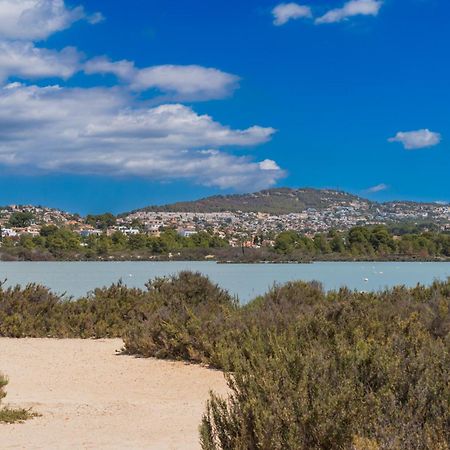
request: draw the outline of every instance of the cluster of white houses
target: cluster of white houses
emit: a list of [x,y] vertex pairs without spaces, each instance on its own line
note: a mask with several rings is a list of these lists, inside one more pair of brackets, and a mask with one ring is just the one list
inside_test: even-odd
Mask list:
[[350,203],[341,204],[337,203],[321,210],[310,208],[300,213],[280,214],[241,212],[196,213],[190,212],[148,212],[142,211],[133,213],[122,219],[124,223],[141,222],[148,230],[169,227],[187,230],[211,230],[215,233],[224,233],[229,236],[243,233],[252,234],[272,235],[285,230],[294,230],[310,234],[332,230],[345,230],[361,225],[387,224],[405,222],[425,222],[437,224],[442,231],[450,229],[450,205],[423,205],[404,203],[389,204],[380,208],[375,208],[365,201],[354,201]]
[[[345,230],[358,225],[383,224],[406,222],[425,222],[437,224],[442,231],[450,230],[450,204],[422,204],[403,202],[393,202],[376,206],[362,199],[349,202],[336,202],[328,207],[321,209],[310,208],[300,213],[284,214],[276,214],[249,212],[210,212],[206,213],[186,212],[177,212],[139,211],[116,219],[116,224],[103,231],[88,224],[82,217],[51,208],[28,206],[10,206],[0,209],[0,229],[2,237],[17,238],[24,234],[38,237],[42,226],[51,224],[60,227],[67,227],[85,237],[104,233],[111,235],[117,231],[129,236],[144,232],[150,236],[159,236],[162,229],[176,229],[181,236],[188,237],[205,230],[228,240],[231,245],[246,245],[250,246],[271,245],[273,236],[284,230],[294,230],[311,235],[333,229]],[[27,212],[33,214],[34,220],[28,226],[20,228],[9,226],[9,218],[16,212]]]

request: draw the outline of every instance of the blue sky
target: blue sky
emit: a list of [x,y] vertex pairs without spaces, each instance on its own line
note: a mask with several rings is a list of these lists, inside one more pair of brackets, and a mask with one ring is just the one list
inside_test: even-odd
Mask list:
[[196,1],[111,0],[105,1],[3,0],[0,9],[0,204],[23,203],[43,204],[80,212],[123,211],[151,204],[191,199],[212,194],[252,191],[271,186],[335,187],[377,200],[402,199],[450,202],[449,167],[450,106],[449,3],[442,0],[305,0],[294,3],[262,0]]

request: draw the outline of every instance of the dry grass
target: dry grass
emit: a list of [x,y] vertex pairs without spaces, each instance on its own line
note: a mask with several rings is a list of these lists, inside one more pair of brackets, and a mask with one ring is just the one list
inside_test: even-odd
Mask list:
[[[7,407],[0,407],[0,423],[6,423],[11,424],[24,422],[24,421],[37,416],[37,414],[25,409],[14,409]],[[6,393],[5,389],[8,383],[8,378],[0,373],[0,404],[2,399],[6,397]]]

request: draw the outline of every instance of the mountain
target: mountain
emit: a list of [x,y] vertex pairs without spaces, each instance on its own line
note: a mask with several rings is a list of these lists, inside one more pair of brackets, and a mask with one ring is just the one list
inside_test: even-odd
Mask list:
[[374,204],[370,201],[351,194],[335,190],[323,190],[308,188],[295,189],[289,188],[276,188],[248,194],[218,195],[204,198],[196,201],[180,202],[159,206],[150,206],[132,212],[195,212],[199,213],[214,212],[222,212],[226,211],[233,212],[257,212],[277,214],[281,214],[298,213],[310,208],[318,210],[323,210],[335,204],[348,204],[356,202],[366,204],[368,208]]

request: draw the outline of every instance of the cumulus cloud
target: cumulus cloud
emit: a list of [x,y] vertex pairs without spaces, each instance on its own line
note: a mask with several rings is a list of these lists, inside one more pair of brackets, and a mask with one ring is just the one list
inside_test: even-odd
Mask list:
[[383,183],[376,185],[371,187],[365,190],[367,191],[364,192],[371,193],[376,193],[384,191],[390,188],[389,187],[389,186]]
[[377,16],[383,4],[382,0],[351,0],[347,2],[340,8],[333,9],[329,11],[324,15],[316,19],[315,23],[318,24],[333,23],[340,22],[347,19],[347,18],[359,15],[366,15]]
[[281,3],[275,7],[272,11],[274,18],[274,25],[279,26],[286,24],[290,20],[302,18],[312,18],[312,12],[309,6],[300,5],[296,3]]
[[96,13],[92,15],[87,15],[81,6],[76,7],[71,9],[66,7],[64,0],[1,0],[0,5],[0,38],[12,40],[25,40],[32,41],[45,39],[52,34],[67,28],[78,20],[85,19],[93,23],[101,21],[102,17],[100,13]]
[[74,88],[25,86],[15,82],[0,89],[0,164],[49,171],[150,177],[154,179],[189,179],[201,184],[223,188],[267,187],[273,184],[285,174],[273,160],[254,161],[250,156],[239,156],[224,152],[221,148],[229,146],[247,147],[267,142],[274,133],[274,129],[255,126],[242,130],[233,129],[217,122],[207,115],[199,115],[190,108],[180,104],[167,104],[149,108],[138,104],[134,104],[126,91],[118,88]]
[[135,91],[144,91],[150,89],[157,89],[164,92],[180,96],[184,99],[200,99],[204,100],[219,99],[227,96],[237,88],[239,79],[237,76],[212,68],[207,68],[196,65],[181,66],[177,65],[165,65],[149,67],[141,69],[136,68],[133,62],[125,60],[113,62],[103,56],[87,61],[84,71],[88,74],[98,73],[105,74],[109,73],[113,74],[126,83]]
[[430,131],[429,129],[421,129],[421,130],[405,132],[399,132],[393,137],[388,140],[390,142],[398,142],[402,143],[405,149],[410,150],[425,148],[435,146],[440,143],[442,138],[440,133]]
[[30,79],[52,77],[56,77],[65,79],[71,77],[79,68],[82,55],[73,47],[68,47],[60,51],[50,50],[35,47],[33,43],[18,41],[12,42],[4,41],[0,41],[0,81],[4,81],[11,76],[14,76],[25,79]]
[[[84,19],[92,23],[97,23],[103,20],[103,15],[99,13],[87,15],[81,6],[70,9],[65,5],[64,0],[0,0],[0,82],[5,81],[12,76],[27,79],[54,77],[66,79],[81,69],[82,54],[75,49],[70,47],[59,51],[37,47],[33,42],[45,38],[54,33],[68,27],[77,20]],[[173,65],[156,66],[138,69],[133,62],[125,60],[113,62],[104,57],[90,59],[83,68],[87,74],[100,73],[112,73],[133,90],[138,92],[154,89],[171,96],[171,100],[206,100],[223,98],[231,94],[238,86],[239,77],[216,69],[192,65],[181,66]]]
[[280,168],[276,162],[272,160],[268,159],[266,159],[259,163],[261,170],[268,170],[268,171],[272,170],[277,171],[275,170],[280,170]]
[[[72,47],[56,50],[37,47],[36,43],[82,19],[95,24],[103,20],[101,13],[87,15],[82,7],[68,8],[62,0],[0,0],[0,165],[30,172],[49,172],[120,176],[141,176],[159,180],[184,179],[208,186],[239,189],[262,188],[275,184],[285,173],[272,159],[258,160],[249,155],[236,154],[232,149],[250,147],[269,141],[276,130],[268,127],[254,126],[244,129],[235,129],[221,124],[208,115],[199,115],[191,108],[178,103],[164,104],[168,95],[171,101],[219,99],[231,94],[238,85],[239,77],[216,69],[192,65],[183,66],[168,65],[137,68],[133,62],[125,60],[113,62],[103,57],[84,61],[84,55]],[[58,86],[34,86],[16,82],[7,84],[9,79],[31,80],[56,77],[64,80],[82,70],[87,74],[114,74],[121,82],[116,87],[70,88]],[[154,96],[151,103],[136,94],[148,90],[156,90],[165,95]]]

